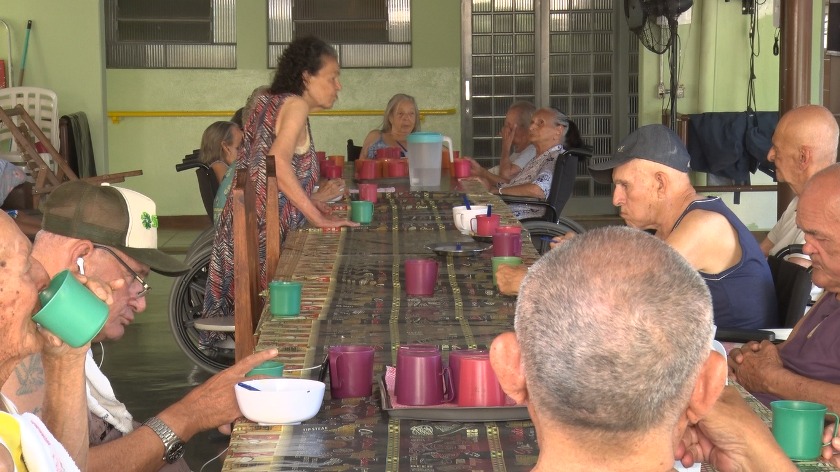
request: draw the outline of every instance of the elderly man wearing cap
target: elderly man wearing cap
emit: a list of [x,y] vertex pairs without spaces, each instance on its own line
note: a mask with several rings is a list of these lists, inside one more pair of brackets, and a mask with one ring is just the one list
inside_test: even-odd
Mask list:
[[[146,280],[150,269],[170,277],[187,271],[186,265],[157,249],[157,216],[154,201],[132,190],[105,185],[97,186],[74,180],[57,187],[42,206],[44,217],[41,231],[37,234],[32,253],[51,277],[65,268],[108,282],[123,280],[114,291],[107,322],[93,341],[118,340],[124,335],[125,329],[146,306],[145,297],[150,288]],[[233,387],[252,368],[277,354],[276,350],[268,350],[253,355],[198,386],[185,397],[140,425],[115,397],[109,381],[100,370],[89,352],[85,372],[87,378],[90,440],[87,471],[112,470],[117,463],[121,471],[148,470],[190,470],[182,458],[184,442],[199,432],[228,424],[241,415],[236,402]],[[22,410],[39,412],[43,401],[44,379],[40,358],[33,356],[20,363],[12,377],[3,385],[3,392],[14,400]]]
[[613,204],[620,208],[620,215],[629,226],[650,231],[680,252],[706,281],[712,295],[715,321],[720,328],[760,328],[773,326],[777,318],[777,306],[773,281],[765,258],[755,238],[719,197],[705,197],[697,193],[691,184],[688,176],[690,157],[679,137],[664,125],[654,124],[639,128],[622,141],[613,156],[599,163],[590,163],[589,170],[595,180],[604,184],[614,183]]

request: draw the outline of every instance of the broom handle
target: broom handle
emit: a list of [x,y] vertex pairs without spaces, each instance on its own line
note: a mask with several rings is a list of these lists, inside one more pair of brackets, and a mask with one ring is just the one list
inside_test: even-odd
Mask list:
[[23,86],[24,75],[29,43],[31,28],[32,30],[32,20],[28,20],[25,38],[21,65],[20,78],[18,86]]

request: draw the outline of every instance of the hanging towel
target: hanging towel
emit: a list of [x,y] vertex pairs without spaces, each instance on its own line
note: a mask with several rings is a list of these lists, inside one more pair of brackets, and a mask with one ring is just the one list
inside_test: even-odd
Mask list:
[[93,358],[92,351],[88,351],[85,367],[87,382],[88,407],[93,414],[112,425],[122,433],[127,434],[133,431],[133,420],[125,405],[117,400],[112,387],[109,381],[96,364]]

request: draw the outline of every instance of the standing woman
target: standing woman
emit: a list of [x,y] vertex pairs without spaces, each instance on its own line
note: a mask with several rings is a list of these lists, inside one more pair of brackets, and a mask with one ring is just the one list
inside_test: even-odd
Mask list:
[[[245,137],[240,155],[236,162],[237,169],[247,169],[256,191],[256,206],[259,243],[260,290],[266,288],[268,278],[274,275],[266,273],[266,198],[278,198],[281,241],[285,239],[288,231],[299,227],[306,223],[318,227],[353,226],[357,224],[331,215],[328,205],[310,198],[319,175],[319,169],[308,118],[310,112],[332,108],[341,87],[339,80],[340,69],[336,51],[322,40],[311,36],[294,40],[281,56],[273,81],[267,93],[258,96],[253,110],[245,124]],[[232,316],[234,287],[233,252],[232,199],[228,199],[219,218],[208,273],[204,304],[204,317]],[[266,160],[267,156],[274,156],[277,177],[278,195],[266,195]]]
[[401,147],[401,155],[405,156],[407,145],[406,139],[408,134],[420,130],[417,105],[414,97],[406,94],[398,93],[389,100],[385,110],[382,124],[380,129],[371,130],[364,140],[360,155],[369,158],[375,158],[377,149],[391,147]]

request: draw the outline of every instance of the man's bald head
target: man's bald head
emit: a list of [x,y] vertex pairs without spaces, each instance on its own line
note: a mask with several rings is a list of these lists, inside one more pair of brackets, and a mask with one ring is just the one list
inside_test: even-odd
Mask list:
[[806,105],[790,110],[782,116],[773,135],[773,146],[768,154],[768,160],[776,164],[778,181],[788,182],[797,194],[801,193],[805,183],[813,175],[836,161],[839,131],[835,116],[827,108],[817,105]]

